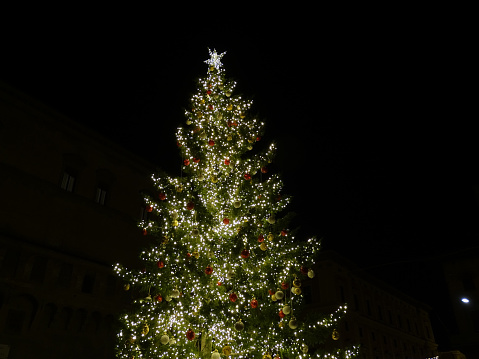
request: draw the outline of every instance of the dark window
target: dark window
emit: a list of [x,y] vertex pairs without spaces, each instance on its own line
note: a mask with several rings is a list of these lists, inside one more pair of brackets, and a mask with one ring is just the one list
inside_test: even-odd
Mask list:
[[378,316],[381,321],[383,320],[382,308],[379,304],[378,306]]
[[44,257],[36,257],[34,261],[30,274],[30,280],[35,283],[43,283],[45,276],[47,264],[47,259]]
[[83,279],[82,287],[81,289],[83,293],[91,294],[93,291],[95,280],[95,276],[92,274],[86,274]]
[[354,294],[353,297],[355,309],[357,311],[359,311],[359,302],[358,298],[356,294]]
[[3,277],[10,278],[14,278],[16,274],[18,266],[20,259],[20,251],[12,249],[6,252],[2,262],[1,263],[0,272],[0,276]]
[[60,267],[59,273],[57,281],[57,285],[62,288],[69,288],[71,283],[72,276],[73,270],[73,266],[69,263],[62,263]]
[[117,277],[113,275],[109,275],[107,278],[105,292],[106,295],[109,296],[114,295],[116,291],[117,285]]

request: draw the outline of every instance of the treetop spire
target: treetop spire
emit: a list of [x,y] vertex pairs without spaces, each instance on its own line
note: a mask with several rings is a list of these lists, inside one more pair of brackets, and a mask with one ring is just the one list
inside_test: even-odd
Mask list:
[[208,50],[211,58],[205,61],[204,62],[211,66],[216,67],[214,68],[219,69],[223,65],[221,62],[221,58],[227,53],[225,52],[224,52],[220,54],[217,53],[215,48],[212,52],[208,47]]

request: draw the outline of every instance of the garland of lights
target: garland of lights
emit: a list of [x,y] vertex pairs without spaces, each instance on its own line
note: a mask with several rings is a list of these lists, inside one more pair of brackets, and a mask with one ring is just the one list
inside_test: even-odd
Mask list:
[[302,283],[315,275],[311,268],[321,243],[314,238],[299,243],[288,228],[288,218],[281,215],[291,199],[282,193],[282,182],[279,176],[268,171],[276,150],[274,143],[261,150],[264,123],[249,115],[252,102],[234,94],[236,83],[226,78],[221,60],[225,53],[218,54],[210,51],[208,75],[199,80],[197,92],[191,99],[191,108],[185,112],[186,126],[179,127],[176,132],[177,143],[182,159],[182,173],[181,177],[151,176],[158,194],[144,198],[152,219],[139,223],[144,235],[153,241],[153,246],[139,255],[145,266],[141,270],[127,269],[118,263],[113,269],[126,283],[125,289],[136,288],[138,295],[130,311],[120,318],[122,327],[118,334],[117,354],[119,358],[198,358],[217,359],[221,357],[244,358],[352,358],[357,352],[357,348],[325,353],[310,340],[311,334],[321,330],[331,334],[346,311],[345,306],[317,321],[311,322],[300,318],[303,302]]

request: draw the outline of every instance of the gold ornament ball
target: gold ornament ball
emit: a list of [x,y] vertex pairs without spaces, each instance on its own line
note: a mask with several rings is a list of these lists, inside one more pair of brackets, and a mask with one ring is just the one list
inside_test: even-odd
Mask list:
[[166,333],[162,335],[160,339],[160,343],[164,345],[168,344],[170,339],[169,338],[167,334]]
[[269,353],[265,353],[263,356],[263,359],[272,359],[272,357]]
[[293,294],[300,295],[302,293],[301,288],[297,287],[292,287],[291,291]]
[[272,293],[271,297],[273,301],[277,301],[277,299],[274,293],[273,295]]
[[238,200],[234,202],[233,205],[235,208],[240,208],[241,206],[241,202],[242,201]]
[[313,278],[315,276],[315,272],[311,269],[309,269],[307,275],[309,278]]
[[216,349],[212,354],[211,357],[211,359],[220,359],[220,355]]
[[217,183],[218,181],[218,177],[216,175],[212,175],[211,178],[211,182],[213,183]]
[[130,284],[128,283],[126,284],[125,284],[123,288],[124,288],[125,291],[128,291],[130,288]]
[[263,241],[260,245],[260,249],[263,251],[267,250],[267,244],[264,242]]
[[301,287],[301,281],[297,278],[296,277],[293,281],[293,286],[297,288]]
[[242,331],[244,329],[244,325],[241,320],[241,318],[239,321],[235,323],[234,327],[236,331]]
[[281,291],[280,290],[276,291],[274,295],[275,295],[276,299],[279,300],[283,299],[284,295],[285,294]]
[[142,329],[141,333],[144,335],[148,334],[149,330],[149,327],[147,323],[144,323]]
[[293,317],[289,323],[289,327],[292,329],[296,329],[298,327],[298,323],[296,319],[294,318]]
[[332,339],[335,340],[339,340],[339,333],[335,328],[332,333]]
[[227,346],[223,347],[222,352],[223,355],[229,356],[232,352],[232,350],[230,346],[229,345],[225,345]]
[[178,221],[177,220],[173,220],[172,223],[173,226],[176,227],[179,225]]
[[291,307],[288,305],[284,305],[286,306],[283,306],[282,310],[285,315],[286,313],[286,315],[291,313]]

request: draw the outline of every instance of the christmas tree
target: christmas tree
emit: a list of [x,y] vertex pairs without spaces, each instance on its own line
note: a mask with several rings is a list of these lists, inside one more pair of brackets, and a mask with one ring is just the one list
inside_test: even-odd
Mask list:
[[314,238],[300,242],[288,228],[291,219],[284,210],[291,199],[282,192],[283,185],[279,175],[269,171],[275,152],[275,145],[261,146],[265,124],[248,113],[253,102],[235,94],[235,82],[227,79],[221,61],[225,53],[217,54],[215,49],[207,61],[207,75],[199,80],[197,91],[191,98],[191,108],[186,111],[186,126],[178,128],[176,135],[182,163],[181,176],[152,176],[157,194],[144,198],[151,218],[140,223],[143,232],[154,244],[139,255],[145,266],[141,270],[127,269],[117,263],[114,270],[126,282],[126,288],[135,288],[138,295],[129,312],[121,316],[117,350],[118,358],[212,358],[352,358],[355,350],[334,349],[334,353],[324,353],[324,339],[336,335],[337,322],[345,312],[345,306],[317,318],[301,309],[304,304],[302,284],[315,275],[312,269],[320,243]]

